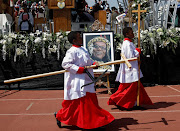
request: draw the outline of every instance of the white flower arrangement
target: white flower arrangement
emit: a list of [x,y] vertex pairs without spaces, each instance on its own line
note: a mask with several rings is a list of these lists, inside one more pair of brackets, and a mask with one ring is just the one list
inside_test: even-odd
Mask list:
[[13,55],[12,52],[13,50],[14,54],[14,62],[16,62],[16,57],[23,55],[24,55],[27,57],[28,57],[30,52],[35,53],[41,52],[43,56],[43,58],[46,58],[46,52],[47,50],[48,54],[55,53],[57,53],[57,57],[58,61],[60,59],[60,55],[64,55],[67,47],[65,48],[66,42],[68,46],[68,49],[71,45],[67,39],[67,34],[68,36],[69,31],[65,32],[61,31],[56,33],[57,34],[51,33],[49,33],[37,31],[35,33],[31,33],[28,35],[23,35],[16,33],[9,33],[9,35],[0,36],[0,50],[2,53],[3,60],[5,61],[7,56]]
[[[19,56],[24,55],[28,58],[30,52],[34,53],[41,52],[43,56],[44,59],[47,51],[50,56],[53,52],[57,54],[57,58],[58,60],[64,55],[66,50],[70,48],[73,45],[67,40],[67,36],[69,32],[65,32],[61,31],[55,34],[43,33],[36,32],[39,34],[37,35],[36,33],[32,33],[28,35],[24,35],[13,33],[8,34],[10,35],[5,35],[0,37],[0,49],[2,56],[2,57],[5,62],[7,55],[8,57],[11,53],[13,49],[14,51],[14,61],[16,61],[16,57]],[[166,48],[169,50],[171,49],[174,53],[176,48],[180,42],[180,28],[175,28],[165,29],[157,27],[153,27],[155,28],[150,28],[149,30],[141,31],[141,49],[143,50],[143,54],[148,55],[152,55],[156,54],[157,50],[157,48]],[[114,34],[114,37],[115,51],[119,51],[121,50],[121,46],[124,38],[123,35],[116,33],[118,34]],[[135,32],[134,44],[137,45],[137,32]]]
[[[176,49],[179,44],[180,46],[180,28],[172,28],[168,29],[160,28],[158,26],[156,27],[148,29],[150,30],[145,30],[140,32],[141,48],[143,52],[144,55],[155,55],[157,52],[157,48],[167,48],[167,50],[172,50],[175,54],[175,49]],[[114,41],[116,49],[115,51],[117,51],[121,50],[121,46],[124,38],[123,37],[123,36],[119,34],[115,34],[114,39]],[[138,32],[133,32],[135,33],[134,44],[137,45],[138,45]]]

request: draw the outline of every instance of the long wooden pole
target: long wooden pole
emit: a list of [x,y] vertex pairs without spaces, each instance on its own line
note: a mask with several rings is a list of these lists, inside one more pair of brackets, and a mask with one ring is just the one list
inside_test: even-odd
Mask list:
[[[32,79],[43,77],[54,75],[61,74],[69,71],[67,70],[63,70],[59,71],[52,72],[41,74],[35,75],[24,77],[14,79],[6,80],[5,79],[4,84],[9,84],[10,83],[22,81]],[[102,66],[116,64],[125,63],[125,60],[118,60],[114,61],[101,64],[98,66]],[[137,60],[137,57],[133,57],[135,58],[125,59],[129,61],[133,61]],[[89,66],[86,66],[86,68],[95,68],[96,66],[97,65],[93,65]]]
[[[140,56],[139,54],[138,61],[138,70],[139,74],[138,75],[139,80],[138,81],[138,85],[137,98],[137,106],[140,106],[139,102],[140,92]],[[138,4],[138,43],[138,48],[140,48],[140,13],[142,12],[139,11],[140,9],[140,4]]]

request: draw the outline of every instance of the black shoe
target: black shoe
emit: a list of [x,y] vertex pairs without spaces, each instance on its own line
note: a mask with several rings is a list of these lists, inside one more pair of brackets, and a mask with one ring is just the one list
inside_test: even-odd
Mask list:
[[56,117],[57,112],[54,112],[54,115],[56,119],[58,127],[61,128],[61,123]]

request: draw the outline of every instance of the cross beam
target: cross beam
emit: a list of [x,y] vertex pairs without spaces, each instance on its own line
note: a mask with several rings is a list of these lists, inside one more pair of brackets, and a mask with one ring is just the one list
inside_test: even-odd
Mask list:
[[132,10],[132,13],[138,13],[138,47],[140,47],[140,19],[141,13],[145,13],[147,11],[145,10],[141,10],[140,8],[140,4],[138,4],[138,10]]

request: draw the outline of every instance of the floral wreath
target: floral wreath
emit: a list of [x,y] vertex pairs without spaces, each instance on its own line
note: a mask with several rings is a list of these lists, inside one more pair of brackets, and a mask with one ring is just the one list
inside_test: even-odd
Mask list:
[[63,9],[65,6],[65,0],[56,0],[58,1],[57,6],[61,9]]
[[88,45],[88,49],[91,56],[92,56],[93,50],[94,41],[95,42],[100,42],[98,41],[103,42],[106,44],[107,48],[107,52],[109,52],[110,48],[110,43],[106,38],[99,36],[97,37],[96,37],[92,39],[89,41],[87,47]]

